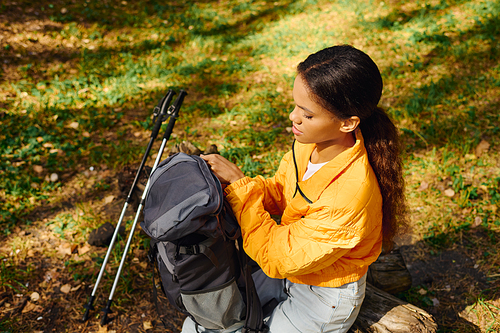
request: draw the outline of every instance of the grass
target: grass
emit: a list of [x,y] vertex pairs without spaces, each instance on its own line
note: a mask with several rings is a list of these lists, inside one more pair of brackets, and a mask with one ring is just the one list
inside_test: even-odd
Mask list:
[[[167,89],[186,89],[188,93],[169,145],[188,140],[203,148],[215,143],[222,154],[237,163],[247,175],[271,175],[291,143],[288,114],[293,105],[291,94],[296,65],[310,53],[330,45],[348,43],[369,53],[379,66],[386,84],[381,105],[387,109],[401,131],[414,241],[436,256],[457,245],[475,259],[479,271],[490,277],[489,294],[471,291],[470,300],[457,306],[468,313],[457,311],[469,324],[443,323],[442,331],[471,331],[474,326],[486,333],[498,327],[498,243],[500,228],[500,177],[498,148],[500,129],[500,67],[499,62],[500,4],[491,0],[345,1],[306,0],[302,1],[172,1],[167,4],[154,0],[112,2],[108,0],[37,2],[19,1],[0,5],[4,35],[0,42],[3,58],[0,77],[0,223],[2,227],[2,290],[17,290],[28,268],[20,263],[31,258],[17,233],[42,223],[50,236],[81,246],[91,230],[107,220],[113,221],[117,212],[106,210],[120,199],[114,191],[116,178],[125,166],[137,165],[145,150],[151,126],[151,111]],[[101,254],[95,253],[90,264],[73,257],[67,267],[79,281],[94,279]],[[422,296],[419,286],[404,296],[431,312],[432,286],[424,286],[429,292]],[[134,279],[127,277],[127,293],[134,288]],[[144,238],[138,237],[133,248],[142,249]],[[118,259],[112,259],[111,270],[116,268]],[[112,204],[103,201],[114,194]],[[485,237],[476,239],[478,231]]]

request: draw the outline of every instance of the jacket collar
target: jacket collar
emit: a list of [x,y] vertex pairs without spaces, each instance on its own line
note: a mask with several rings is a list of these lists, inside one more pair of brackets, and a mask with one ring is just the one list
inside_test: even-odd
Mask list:
[[[298,184],[303,193],[313,202],[317,201],[324,190],[336,179],[357,159],[363,155],[366,155],[366,150],[364,146],[364,140],[359,129],[356,132],[356,141],[354,146],[344,151],[318,170],[314,175],[305,181],[299,181]],[[298,179],[301,180],[307,168],[310,157],[316,146],[315,144],[302,144],[296,141],[294,147],[298,173]],[[300,194],[296,192],[295,196],[300,196]]]

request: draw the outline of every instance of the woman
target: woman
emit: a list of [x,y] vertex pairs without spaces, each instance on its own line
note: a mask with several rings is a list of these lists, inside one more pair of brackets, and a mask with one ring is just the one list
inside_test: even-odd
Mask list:
[[[260,176],[253,178],[246,177],[237,166],[218,155],[203,156],[221,182],[229,184],[224,191],[241,226],[245,250],[251,258],[257,262],[265,275],[257,278],[261,298],[275,297],[280,302],[266,320],[271,332],[346,332],[355,321],[365,294],[366,276],[369,265],[376,260],[383,248],[389,250],[400,221],[404,220],[405,206],[403,176],[396,128],[383,110],[377,106],[382,92],[382,79],[376,64],[364,53],[348,45],[329,47],[311,55],[298,66],[298,74],[294,82],[293,95],[296,106],[290,114],[295,141],[290,152],[283,157],[279,169],[273,177],[266,179]],[[271,218],[271,214],[282,216],[279,225]],[[275,283],[282,280],[285,284],[286,294]],[[187,319],[184,332],[190,326]]]

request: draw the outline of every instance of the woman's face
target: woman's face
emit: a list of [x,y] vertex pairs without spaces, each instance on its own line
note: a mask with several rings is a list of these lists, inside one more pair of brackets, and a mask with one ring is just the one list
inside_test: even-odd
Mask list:
[[301,143],[308,144],[314,143],[321,147],[325,147],[341,143],[344,140],[346,133],[342,131],[343,121],[338,120],[328,111],[311,99],[307,86],[301,76],[297,75],[294,83],[293,96],[296,105],[289,117],[293,125],[292,130],[296,140]]

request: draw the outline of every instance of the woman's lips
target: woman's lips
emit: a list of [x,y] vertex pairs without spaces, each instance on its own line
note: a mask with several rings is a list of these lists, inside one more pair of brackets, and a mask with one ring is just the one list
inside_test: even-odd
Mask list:
[[294,126],[292,128],[292,132],[296,135],[301,135],[304,134],[300,131]]

